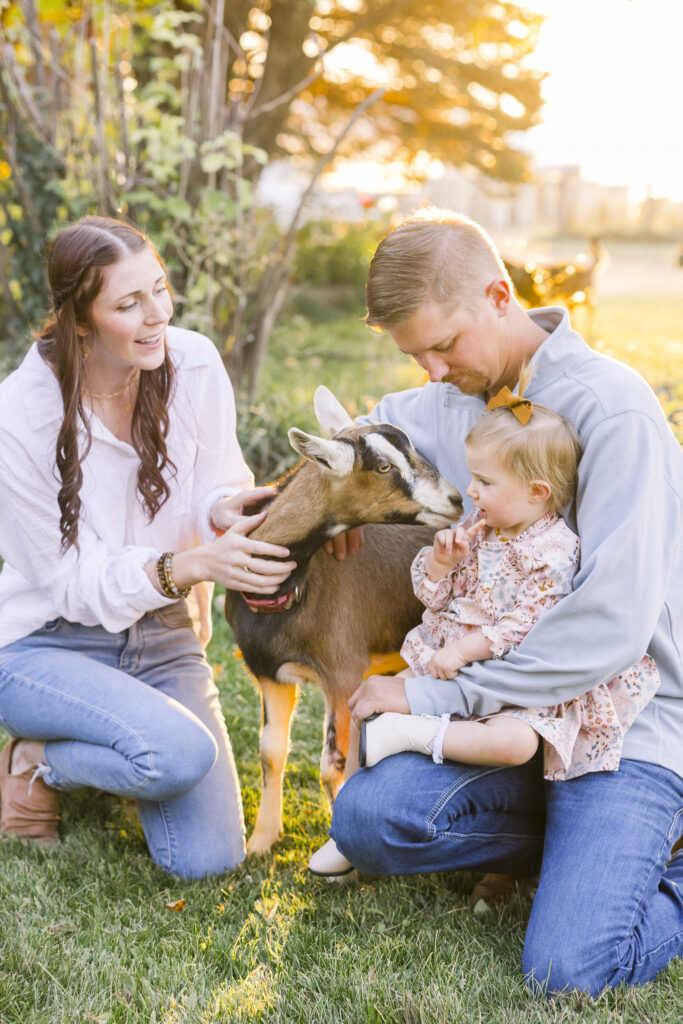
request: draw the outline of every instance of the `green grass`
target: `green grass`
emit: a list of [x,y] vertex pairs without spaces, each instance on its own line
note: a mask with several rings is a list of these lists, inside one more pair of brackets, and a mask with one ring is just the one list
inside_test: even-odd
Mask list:
[[[605,993],[596,1000],[574,995],[543,1003],[528,996],[521,981],[520,960],[529,903],[519,895],[482,917],[467,908],[472,875],[448,874],[389,879],[362,878],[350,886],[335,886],[309,877],[304,869],[308,855],[324,838],[329,817],[317,777],[322,715],[321,696],[311,688],[303,693],[295,721],[285,792],[285,835],[271,855],[249,861],[233,875],[192,883],[174,881],[150,863],[140,831],[128,805],[106,795],[83,791],[63,798],[63,842],[51,853],[12,838],[0,841],[1,929],[0,1021],[9,1024],[73,1024],[77,1022],[143,1022],[151,1024],[213,1024],[217,1022],[283,1022],[300,1024],[436,1024],[444,1021],[627,1024],[653,1019],[661,1024],[683,1020],[683,963],[672,964],[655,982],[640,989]],[[248,825],[253,821],[258,795],[258,697],[242,664],[233,658],[229,629],[218,619],[210,656],[217,666],[224,710],[240,768]],[[186,899],[183,912],[167,910],[166,903]]]
[[[472,875],[447,874],[391,879],[362,878],[355,885],[338,887],[311,878],[304,869],[310,852],[324,840],[330,816],[318,780],[323,708],[320,694],[310,687],[302,695],[295,720],[285,787],[285,835],[269,856],[249,861],[233,875],[192,883],[174,881],[152,865],[131,807],[109,796],[84,790],[63,799],[63,842],[53,853],[9,837],[0,840],[0,1024],[212,1024],[247,1021],[289,1024],[433,1024],[461,1021],[476,1024],[639,1024],[645,1021],[670,1024],[683,1020],[683,961],[677,961],[646,987],[605,993],[595,1001],[575,994],[546,1003],[530,998],[521,981],[520,962],[529,904],[520,894],[481,917],[471,914],[467,901]],[[287,396],[293,424],[312,426],[310,407],[314,385],[327,382],[352,412],[361,411],[384,392],[420,382],[421,372],[397,354],[388,339],[370,333],[357,317],[315,325],[301,317],[287,319],[277,329],[263,391]],[[600,307],[595,338],[596,345],[637,365],[660,391],[673,423],[683,405],[680,376],[683,299],[607,300]],[[259,793],[258,742],[260,701],[241,661],[235,660],[228,627],[218,618],[209,658],[219,669],[221,696],[241,778],[248,829],[253,824]],[[166,904],[185,899],[183,912],[168,910]]]

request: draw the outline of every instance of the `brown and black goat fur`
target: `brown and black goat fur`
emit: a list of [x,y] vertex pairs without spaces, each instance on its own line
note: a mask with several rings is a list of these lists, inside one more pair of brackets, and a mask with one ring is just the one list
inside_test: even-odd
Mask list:
[[[417,551],[432,540],[435,529],[458,519],[462,511],[459,493],[415,452],[403,432],[387,424],[355,426],[327,389],[317,389],[316,408],[320,422],[333,436],[332,442],[290,430],[290,440],[305,459],[280,486],[265,519],[249,536],[288,547],[297,567],[280,591],[296,593],[290,608],[270,614],[254,613],[239,593],[227,592],[226,614],[246,663],[261,685],[263,724],[261,737],[262,793],[256,825],[248,846],[251,853],[266,852],[282,831],[282,784],[289,739],[289,731],[299,685],[312,681],[322,688],[326,703],[325,739],[321,764],[321,779],[331,802],[341,783],[348,743],[349,713],[347,704],[374,656],[398,651],[407,631],[419,622],[424,609],[411,590],[410,565]],[[324,542],[342,530],[367,523],[365,542],[357,554],[340,562],[321,549]]]

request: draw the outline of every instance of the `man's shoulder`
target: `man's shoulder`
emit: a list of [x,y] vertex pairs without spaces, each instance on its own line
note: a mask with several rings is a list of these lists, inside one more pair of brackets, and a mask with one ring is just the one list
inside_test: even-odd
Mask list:
[[543,383],[534,399],[548,405],[574,422],[585,425],[623,413],[641,413],[652,416],[659,408],[657,399],[651,387],[635,369],[603,352],[597,351],[578,338],[568,343],[565,351],[554,351],[552,364],[554,372]]

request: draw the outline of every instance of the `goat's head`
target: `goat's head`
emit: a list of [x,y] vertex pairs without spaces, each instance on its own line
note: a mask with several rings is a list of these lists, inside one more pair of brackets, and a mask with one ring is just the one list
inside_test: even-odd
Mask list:
[[289,429],[290,444],[303,457],[321,468],[336,522],[331,534],[364,523],[416,523],[440,527],[459,519],[463,511],[461,495],[433,466],[418,454],[406,434],[395,426],[385,423],[356,426],[341,405],[327,388],[320,386],[315,393],[315,412],[321,427],[330,435],[330,439],[308,434],[296,428]]

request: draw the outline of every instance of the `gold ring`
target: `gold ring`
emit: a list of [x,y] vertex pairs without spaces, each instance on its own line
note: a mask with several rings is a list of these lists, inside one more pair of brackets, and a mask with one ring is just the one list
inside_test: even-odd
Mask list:
[[250,573],[251,571],[247,564],[246,563],[243,567],[243,571]]

